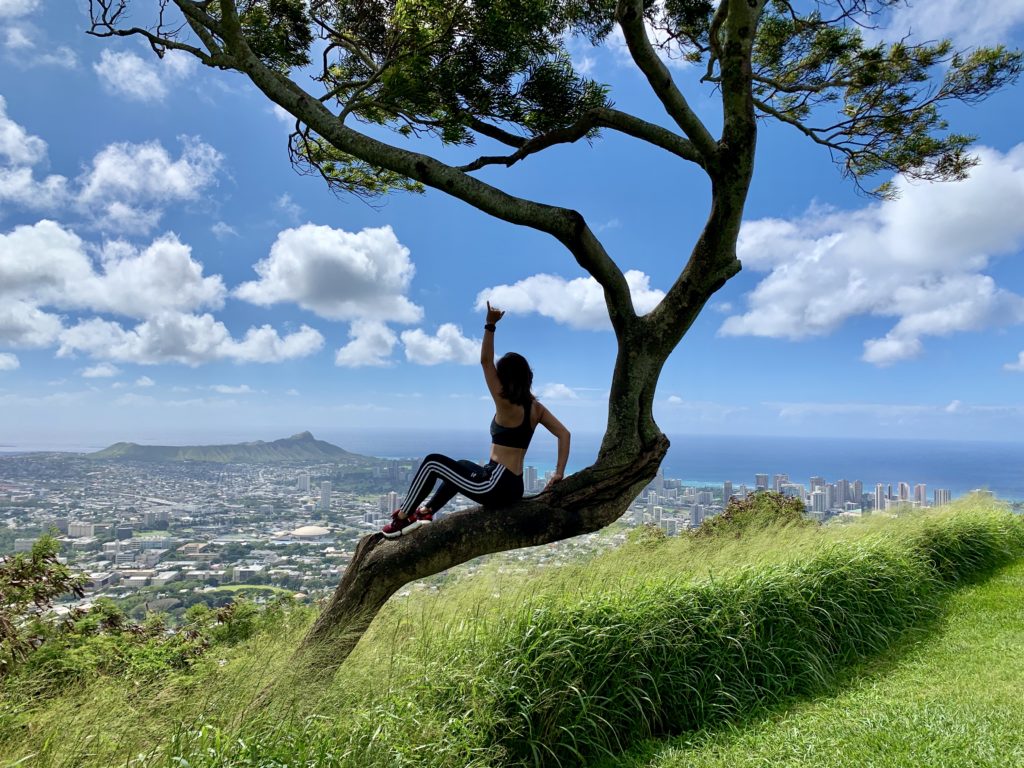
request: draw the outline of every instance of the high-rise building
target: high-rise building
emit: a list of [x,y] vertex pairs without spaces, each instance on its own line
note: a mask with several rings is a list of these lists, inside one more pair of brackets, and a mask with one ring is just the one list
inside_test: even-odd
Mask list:
[[300,493],[308,494],[310,491],[310,476],[309,472],[298,472],[296,483],[296,490]]
[[941,506],[949,504],[951,500],[951,491],[948,489],[934,489],[933,492],[934,506]]
[[731,481],[725,481],[723,484],[723,495],[722,499],[723,503],[723,506],[727,506],[730,498],[733,496],[733,485]]
[[320,504],[320,509],[324,511],[329,511],[331,504],[332,485],[330,481],[324,481],[321,483]]
[[837,505],[836,496],[836,489],[834,484],[828,483],[821,487],[821,489],[824,493],[825,497],[824,505],[826,510],[831,509]]
[[874,501],[874,509],[880,511],[885,509],[885,501],[887,497],[884,491],[886,487],[881,483],[877,483],[875,488]]
[[855,480],[852,484],[851,489],[851,500],[859,505],[862,503],[862,499],[864,492],[864,487],[863,482],[859,480]]
[[768,487],[768,473],[759,473],[755,475],[755,490],[766,490]]
[[827,510],[826,499],[826,493],[822,490],[816,490],[811,493],[811,509],[815,512],[824,512]]
[[845,479],[839,479],[835,484],[836,491],[835,494],[835,501],[838,507],[851,500],[850,493],[850,483]]
[[789,482],[788,474],[782,473],[775,473],[773,477],[772,487],[775,492],[779,492],[782,485]]
[[926,484],[920,483],[915,485],[914,490],[914,500],[921,506],[925,506],[927,503],[927,497]]
[[524,492],[534,492],[538,490],[537,485],[537,469],[533,466],[527,466],[524,470]]
[[115,527],[114,533],[116,540],[125,540],[133,538],[133,526],[125,524],[120,524]]
[[825,485],[825,478],[821,476],[812,476],[809,480],[810,490],[812,493]]
[[714,503],[713,492],[704,490],[698,492],[696,497],[697,503],[706,506],[710,506]]

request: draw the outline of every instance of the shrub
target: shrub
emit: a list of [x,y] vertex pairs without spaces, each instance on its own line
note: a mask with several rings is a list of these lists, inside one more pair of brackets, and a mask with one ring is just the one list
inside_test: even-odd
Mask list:
[[759,491],[748,496],[744,499],[732,498],[723,512],[717,516],[706,518],[696,530],[695,535],[705,537],[732,535],[738,537],[746,533],[766,528],[770,526],[816,526],[816,522],[804,517],[804,506],[801,500],[785,496],[773,491]]

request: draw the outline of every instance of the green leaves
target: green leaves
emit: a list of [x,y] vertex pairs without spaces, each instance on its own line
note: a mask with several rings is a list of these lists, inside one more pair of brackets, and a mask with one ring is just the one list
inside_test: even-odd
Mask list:
[[[999,47],[956,53],[950,41],[916,44],[904,41],[867,45],[851,11],[828,20],[817,11],[800,16],[790,3],[777,1],[766,11],[757,36],[753,59],[753,95],[762,114],[790,123],[817,142],[829,148],[843,172],[860,185],[864,179],[880,172],[892,172],[930,181],[963,179],[976,161],[966,152],[974,137],[949,131],[940,109],[948,102],[974,103],[1016,79],[1021,69],[1021,54]],[[871,192],[884,198],[892,193],[891,185],[882,185]]]

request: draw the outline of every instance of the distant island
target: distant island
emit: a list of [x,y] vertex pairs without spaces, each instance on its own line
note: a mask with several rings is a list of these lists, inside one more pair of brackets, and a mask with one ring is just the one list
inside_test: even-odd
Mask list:
[[306,431],[289,437],[268,442],[259,441],[231,444],[199,446],[172,446],[144,445],[128,442],[118,442],[102,450],[87,454],[87,458],[101,460],[149,461],[173,462],[184,461],[219,463],[258,463],[281,462],[333,461],[341,459],[361,459],[366,458],[324,441],[317,440],[310,432]]

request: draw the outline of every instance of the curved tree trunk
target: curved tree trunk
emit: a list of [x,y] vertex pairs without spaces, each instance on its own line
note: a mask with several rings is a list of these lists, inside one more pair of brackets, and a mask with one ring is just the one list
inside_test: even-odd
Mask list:
[[646,354],[637,339],[630,339],[621,347],[614,374],[608,428],[596,463],[564,479],[550,490],[499,510],[477,507],[448,514],[410,536],[391,540],[376,532],[361,539],[337,588],[304,639],[297,653],[316,662],[311,668],[319,675],[331,675],[351,652],[381,608],[394,593],[408,583],[438,573],[482,555],[549,543],[602,529],[619,518],[644,487],[654,478],[670,444],[657,427],[652,414],[653,394],[664,359]]

